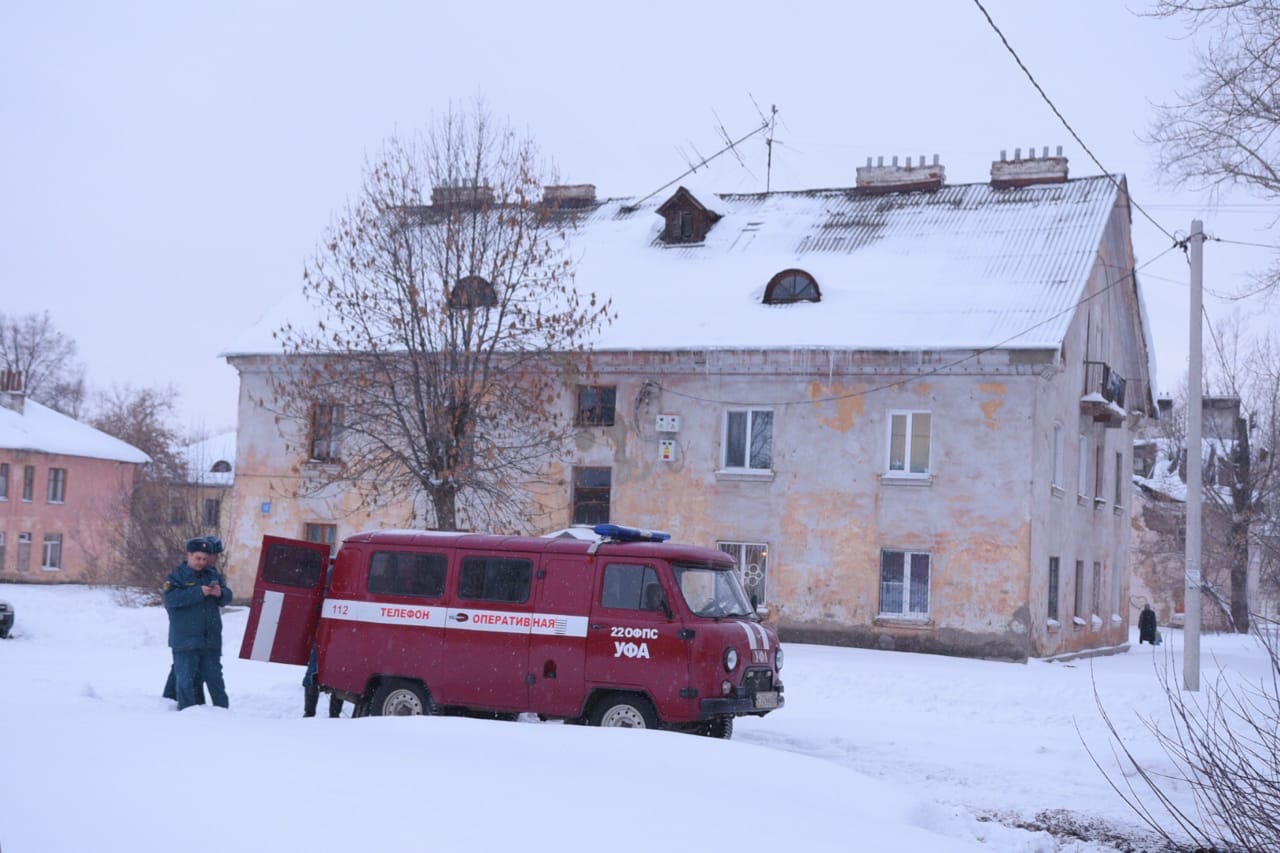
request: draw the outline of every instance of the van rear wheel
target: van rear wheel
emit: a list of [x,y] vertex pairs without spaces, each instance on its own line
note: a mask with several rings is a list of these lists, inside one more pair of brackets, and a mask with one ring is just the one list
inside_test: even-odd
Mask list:
[[411,716],[432,714],[433,710],[428,692],[425,687],[417,683],[398,679],[389,679],[382,682],[373,694],[368,710],[372,716]]
[[606,696],[598,702],[589,719],[591,725],[602,727],[616,727],[658,729],[658,719],[652,704],[644,697],[620,693],[614,693]]

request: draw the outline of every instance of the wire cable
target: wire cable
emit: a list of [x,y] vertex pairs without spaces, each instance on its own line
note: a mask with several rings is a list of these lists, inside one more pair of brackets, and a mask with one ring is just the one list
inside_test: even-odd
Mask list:
[[[1029,70],[990,15],[980,0],[973,0],[993,30],[1036,90],[1070,134],[1104,174],[1120,189],[1120,184],[1106,168],[1065,118]],[[1175,246],[1185,249],[1185,240],[1180,241],[1137,202],[1129,193],[1129,200],[1142,215],[1170,239]]]

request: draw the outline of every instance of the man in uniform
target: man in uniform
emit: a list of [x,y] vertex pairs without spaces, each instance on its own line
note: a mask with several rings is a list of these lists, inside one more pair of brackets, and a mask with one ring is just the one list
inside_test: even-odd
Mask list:
[[195,694],[197,683],[207,685],[213,705],[225,708],[229,706],[221,665],[222,636],[221,607],[231,603],[232,593],[217,570],[208,566],[209,558],[216,548],[207,538],[197,537],[186,543],[186,560],[169,574],[163,587],[163,596],[170,623],[169,644],[173,653],[176,688],[179,711],[197,702]]

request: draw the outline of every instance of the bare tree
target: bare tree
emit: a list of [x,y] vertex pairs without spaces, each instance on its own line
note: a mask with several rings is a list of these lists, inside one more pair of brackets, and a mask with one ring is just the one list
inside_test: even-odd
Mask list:
[[187,460],[182,452],[183,439],[174,427],[176,391],[172,388],[136,388],[115,387],[98,401],[98,412],[91,422],[93,426],[146,452],[152,460],[140,467],[131,492],[122,496],[123,511],[116,516],[127,519],[114,534],[125,545],[110,556],[114,564],[95,566],[97,578],[110,585],[156,593],[165,573],[180,560],[185,539],[206,532],[197,490],[191,486]]
[[0,313],[0,369],[21,372],[25,392],[30,398],[73,417],[79,417],[85,402],[86,391],[83,366],[76,361],[77,344],[72,339],[57,329],[47,311],[41,314],[10,316]]
[[[1168,658],[1157,674],[1167,702],[1168,718],[1162,723],[1150,718],[1144,720],[1175,767],[1173,772],[1158,771],[1138,761],[1119,733],[1095,687],[1095,701],[1110,732],[1117,771],[1108,770],[1086,742],[1085,747],[1111,786],[1148,826],[1176,850],[1220,851],[1272,851],[1280,849],[1280,624],[1259,620],[1253,630],[1270,660],[1270,671],[1260,684],[1240,684],[1221,673],[1201,694],[1180,691]],[[1167,791],[1171,782],[1186,784],[1195,798],[1194,814],[1178,806]]]
[[428,526],[451,530],[468,523],[498,530],[520,527],[526,484],[535,482],[569,435],[571,424],[554,405],[567,377],[584,368],[588,338],[607,318],[608,306],[576,291],[568,245],[576,214],[547,202],[538,152],[532,141],[497,123],[479,102],[467,112],[450,111],[414,140],[389,139],[380,155],[366,163],[361,193],[336,219],[304,273],[304,292],[317,318],[288,324],[277,332],[287,356],[264,405],[275,408],[295,434],[305,436],[310,481],[356,490],[366,502],[422,498]]
[[[1156,0],[1151,15],[1181,19],[1186,23],[1190,35],[1203,39],[1196,53],[1196,67],[1190,87],[1177,93],[1174,101],[1158,105],[1147,139],[1158,146],[1158,170],[1174,183],[1217,191],[1239,186],[1268,200],[1280,200],[1280,0]],[[1274,260],[1266,270],[1255,276],[1255,290],[1273,293],[1280,284],[1280,260]]]

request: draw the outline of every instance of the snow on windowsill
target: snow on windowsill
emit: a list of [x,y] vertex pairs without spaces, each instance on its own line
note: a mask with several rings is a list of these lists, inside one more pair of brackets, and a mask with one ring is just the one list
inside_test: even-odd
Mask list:
[[1066,491],[1063,487],[1056,484],[1051,484],[1051,493],[1052,497],[1059,498],[1063,497],[1066,493]]
[[880,482],[885,485],[904,486],[932,486],[932,474],[909,474],[901,472],[886,472],[880,475]]
[[1082,627],[1086,624],[1084,619],[1078,616],[1072,616],[1072,623],[1076,626]]
[[771,482],[775,477],[774,471],[770,470],[736,469],[719,469],[714,472],[716,480],[754,482]]
[[1111,614],[1111,620],[1113,624],[1119,624],[1123,622],[1123,618],[1118,614]]
[[1091,625],[1094,630],[1096,630],[1102,626],[1102,620],[1097,614],[1093,614],[1090,619]]
[[1047,629],[1049,633],[1057,633],[1061,628],[1061,623],[1055,619],[1048,619],[1046,625]]

